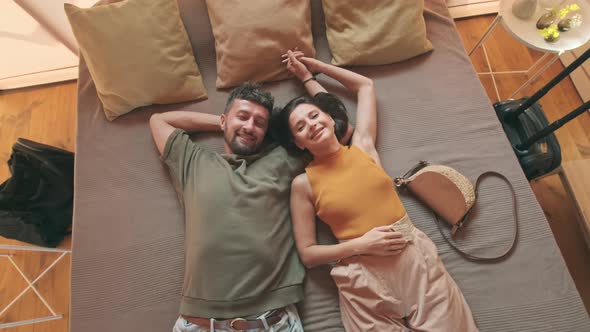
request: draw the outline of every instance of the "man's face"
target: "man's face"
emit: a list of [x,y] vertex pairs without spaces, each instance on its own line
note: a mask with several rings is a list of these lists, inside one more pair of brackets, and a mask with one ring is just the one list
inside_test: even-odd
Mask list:
[[257,153],[267,131],[270,113],[264,106],[247,100],[239,99],[235,99],[227,113],[221,115],[221,128],[224,132],[224,148],[226,153],[231,153],[241,155],[249,155]]

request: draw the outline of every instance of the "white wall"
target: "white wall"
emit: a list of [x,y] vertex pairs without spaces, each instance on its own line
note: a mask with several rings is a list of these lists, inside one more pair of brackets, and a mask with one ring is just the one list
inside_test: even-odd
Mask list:
[[78,61],[77,46],[63,9],[63,3],[69,2],[82,7],[90,7],[97,0],[73,0],[69,1],[57,0],[1,0],[0,6],[0,90],[77,79],[77,67]]

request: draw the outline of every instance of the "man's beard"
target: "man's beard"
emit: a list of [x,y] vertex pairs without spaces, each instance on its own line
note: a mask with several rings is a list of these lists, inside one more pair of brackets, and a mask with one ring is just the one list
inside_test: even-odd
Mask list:
[[247,156],[248,155],[252,155],[258,152],[258,150],[259,144],[253,144],[249,145],[243,144],[238,141],[238,134],[236,133],[229,142],[226,138],[227,143],[234,154]]

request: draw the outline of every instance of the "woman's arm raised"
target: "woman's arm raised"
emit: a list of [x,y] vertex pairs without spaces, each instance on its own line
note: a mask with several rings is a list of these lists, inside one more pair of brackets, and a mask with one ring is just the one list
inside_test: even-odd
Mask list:
[[305,65],[310,72],[317,72],[322,73],[338,81],[357,96],[357,104],[355,130],[352,139],[352,143],[370,155],[376,162],[380,164],[379,157],[375,148],[377,125],[377,102],[374,84],[372,80],[364,76],[343,68],[324,63],[316,59],[302,56],[297,59]]
[[[311,71],[297,58],[299,57],[303,57],[303,53],[299,51],[294,51],[288,50],[286,54],[283,55],[283,63],[286,63],[287,69],[296,77],[301,81],[310,96],[315,96],[319,93],[326,93],[327,91],[315,78]],[[348,144],[353,134],[354,129],[350,123],[348,123],[348,127],[345,135],[340,140],[341,144]]]

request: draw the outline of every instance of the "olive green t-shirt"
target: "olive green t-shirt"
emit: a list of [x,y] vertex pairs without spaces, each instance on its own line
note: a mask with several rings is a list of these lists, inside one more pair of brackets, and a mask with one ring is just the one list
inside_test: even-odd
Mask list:
[[228,318],[239,317],[277,308],[300,301],[303,296],[302,284],[305,271],[296,251],[290,218],[290,187],[292,179],[304,170],[305,160],[289,155],[283,147],[269,146],[257,155],[244,157],[219,154],[205,149],[193,142],[185,131],[177,128],[167,140],[162,159],[168,167],[184,208],[185,218],[185,271],[180,311],[183,315],[211,318]]

